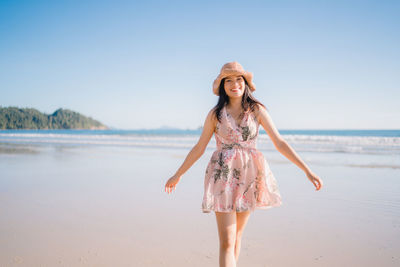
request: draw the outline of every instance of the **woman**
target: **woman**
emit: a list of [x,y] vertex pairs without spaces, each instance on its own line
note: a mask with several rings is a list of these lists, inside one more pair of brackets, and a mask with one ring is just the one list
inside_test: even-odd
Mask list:
[[236,266],[240,251],[242,235],[251,212],[255,209],[266,209],[282,205],[281,196],[275,179],[263,155],[256,147],[259,125],[262,125],[272,141],[276,149],[305,172],[308,179],[313,183],[317,190],[321,189],[323,182],[300,158],[279,133],[275,126],[264,105],[255,99],[251,94],[255,89],[252,73],[244,70],[238,62],[230,62],[223,66],[213,85],[213,93],[219,96],[218,104],[209,112],[205,121],[202,133],[198,142],[189,153],[180,168],[165,184],[165,191],[169,194],[175,189],[182,176],[201,156],[214,133],[217,144],[217,148],[212,155],[206,170],[202,208],[203,212],[215,211],[220,243],[219,262],[221,266]]

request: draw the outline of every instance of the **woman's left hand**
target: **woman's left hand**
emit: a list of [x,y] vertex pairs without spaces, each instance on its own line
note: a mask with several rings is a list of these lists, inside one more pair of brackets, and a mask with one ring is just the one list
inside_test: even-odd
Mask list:
[[307,172],[306,174],[309,180],[313,183],[316,188],[317,191],[321,189],[323,184],[323,182],[320,177],[319,177],[314,173],[311,171]]

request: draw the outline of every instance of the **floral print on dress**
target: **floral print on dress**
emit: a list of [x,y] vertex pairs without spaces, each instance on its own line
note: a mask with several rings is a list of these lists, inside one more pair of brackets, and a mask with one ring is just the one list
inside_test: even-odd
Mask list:
[[255,209],[266,209],[282,205],[281,197],[276,180],[266,160],[261,152],[257,150],[256,145],[259,129],[259,124],[254,114],[250,112],[246,112],[238,125],[234,119],[226,110],[226,105],[221,111],[221,122],[217,122],[215,137],[217,148],[213,153],[206,169],[204,184],[204,193],[202,205],[202,212],[207,213],[211,211],[228,212],[237,211],[235,212],[252,211]]

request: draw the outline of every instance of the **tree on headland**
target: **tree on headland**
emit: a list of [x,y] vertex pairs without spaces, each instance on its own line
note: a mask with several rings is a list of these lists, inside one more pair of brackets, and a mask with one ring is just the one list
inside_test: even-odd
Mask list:
[[45,114],[35,109],[31,108],[5,107],[0,107],[0,129],[107,129],[109,128],[98,121],[91,118],[70,110],[61,108],[57,110],[52,114]]

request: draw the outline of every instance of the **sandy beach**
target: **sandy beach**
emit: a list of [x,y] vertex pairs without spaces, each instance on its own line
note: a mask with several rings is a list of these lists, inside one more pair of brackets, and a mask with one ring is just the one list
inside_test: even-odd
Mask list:
[[[213,150],[209,148],[184,176],[176,191],[170,195],[166,194],[163,187],[167,178],[171,176],[187,154],[187,149],[171,149],[94,146],[43,146],[2,144],[0,150],[0,208],[1,212],[0,229],[0,266],[218,266],[218,235],[214,213],[201,213],[201,205],[205,167]],[[256,210],[251,216],[243,237],[241,253],[238,266],[398,266],[400,262],[400,170],[392,168],[357,167],[334,164],[319,164],[320,155],[309,153],[299,154],[324,181],[324,188],[318,193],[301,171],[277,152],[264,153],[277,180],[283,199],[283,205],[269,210]]]

